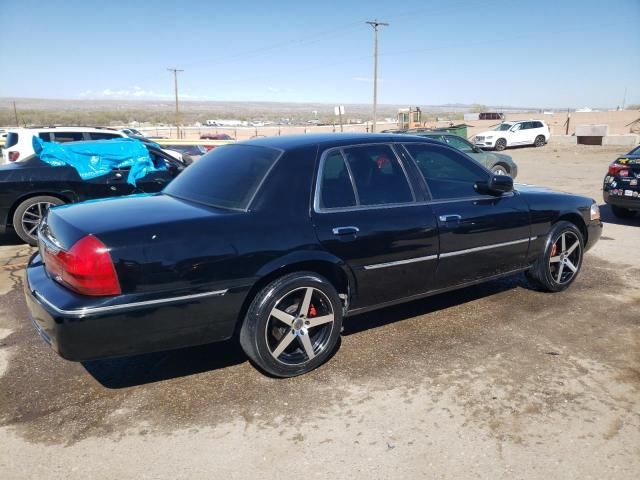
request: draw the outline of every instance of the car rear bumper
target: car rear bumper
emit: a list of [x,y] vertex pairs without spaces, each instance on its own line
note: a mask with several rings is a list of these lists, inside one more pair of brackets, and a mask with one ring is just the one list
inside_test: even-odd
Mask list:
[[603,191],[603,199],[605,203],[612,205],[633,210],[640,210],[640,196],[636,197],[632,197],[611,195],[607,191]]
[[[192,295],[173,296],[169,298],[108,305],[104,298],[90,298],[74,294],[58,284],[48,277],[37,253],[31,259],[27,268],[24,290],[27,305],[32,323],[44,341],[63,358],[74,361],[83,361],[103,358],[124,356],[173,349],[225,340],[233,335],[237,318],[246,292],[231,293],[227,291],[208,292]],[[86,305],[87,300],[95,302],[90,306]],[[79,300],[73,307],[74,298]]]

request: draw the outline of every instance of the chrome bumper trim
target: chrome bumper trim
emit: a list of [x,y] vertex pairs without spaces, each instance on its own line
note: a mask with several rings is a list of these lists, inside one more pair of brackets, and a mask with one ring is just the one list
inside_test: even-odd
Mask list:
[[41,294],[34,290],[31,290],[32,295],[39,301],[61,315],[76,318],[81,318],[92,315],[103,313],[107,313],[143,307],[154,306],[159,306],[177,302],[193,300],[203,298],[225,295],[229,289],[220,290],[181,296],[158,299],[121,304],[97,307],[87,307],[69,310],[60,308],[53,304]]

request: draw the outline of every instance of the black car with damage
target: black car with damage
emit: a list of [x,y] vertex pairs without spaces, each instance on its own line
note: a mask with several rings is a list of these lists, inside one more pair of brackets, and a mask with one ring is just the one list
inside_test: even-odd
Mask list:
[[614,161],[609,167],[603,183],[603,198],[605,202],[610,205],[614,215],[620,218],[633,218],[640,209],[640,145],[625,155],[621,156]]
[[[153,163],[158,169],[150,172],[136,181],[135,186],[127,181],[131,167],[116,168],[105,174],[94,178],[83,179],[76,168],[70,165],[54,166],[41,160],[37,154],[18,162],[0,166],[0,235],[12,228],[23,241],[32,245],[37,245],[37,226],[49,207],[88,200],[127,195],[144,192],[151,193],[160,191],[186,167],[186,163],[175,158],[151,143],[144,143]],[[73,145],[93,144],[98,142],[74,142]],[[105,140],[101,142],[115,142],[118,140]]]

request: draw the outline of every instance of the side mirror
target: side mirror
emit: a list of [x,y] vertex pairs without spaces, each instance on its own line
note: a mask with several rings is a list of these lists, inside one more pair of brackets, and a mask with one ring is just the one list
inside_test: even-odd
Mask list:
[[506,175],[492,175],[488,182],[478,182],[476,185],[476,189],[479,193],[483,193],[493,195],[501,195],[513,191],[513,177]]

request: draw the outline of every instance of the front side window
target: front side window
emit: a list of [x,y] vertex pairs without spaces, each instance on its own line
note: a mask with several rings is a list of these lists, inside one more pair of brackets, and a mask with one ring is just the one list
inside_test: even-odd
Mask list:
[[88,133],[90,139],[93,140],[110,140],[116,138],[122,138],[122,136],[117,134],[102,132],[92,132]]
[[248,209],[252,200],[266,176],[280,156],[280,151],[271,148],[249,145],[225,145],[216,148],[186,169],[164,189],[164,193],[180,198],[220,208],[236,210],[244,210]]
[[345,148],[343,152],[352,174],[359,205],[367,206],[378,205],[407,203],[413,201],[413,196],[406,176],[399,162],[390,146],[386,145],[370,145],[364,146]]
[[425,180],[434,199],[447,199],[468,197],[478,195],[474,185],[478,182],[487,181],[488,174],[478,165],[454,151],[434,146],[419,144],[404,144],[405,147],[414,160]]
[[506,123],[502,123],[495,128],[496,131],[508,131],[513,125],[514,124]]

